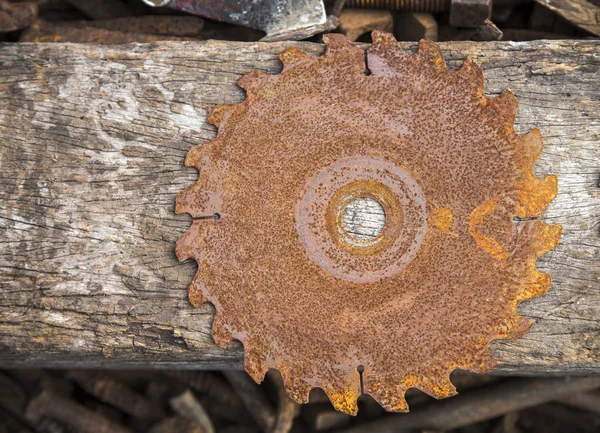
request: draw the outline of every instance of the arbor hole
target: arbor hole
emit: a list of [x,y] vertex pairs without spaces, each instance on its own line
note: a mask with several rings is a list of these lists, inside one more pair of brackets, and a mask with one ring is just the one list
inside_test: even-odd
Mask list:
[[344,210],[342,223],[345,230],[349,236],[357,240],[370,240],[375,238],[381,234],[386,222],[386,217],[385,212],[381,204],[377,201],[371,198],[358,198],[349,203]]

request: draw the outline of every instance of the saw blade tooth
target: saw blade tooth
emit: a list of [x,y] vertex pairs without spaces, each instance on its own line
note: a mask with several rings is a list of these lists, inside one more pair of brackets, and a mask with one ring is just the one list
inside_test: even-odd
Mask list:
[[342,34],[331,33],[323,35],[323,41],[326,46],[326,54],[340,50],[345,50],[356,51],[358,50],[363,51],[359,48],[356,45],[350,41]]
[[240,79],[238,81],[238,86],[245,90],[248,93],[250,93],[266,84],[273,76],[262,72],[254,71],[246,74]]
[[208,142],[201,145],[196,145],[191,147],[188,151],[186,155],[185,162],[186,167],[198,167],[201,159],[202,149],[205,145],[209,144],[211,142]]
[[203,304],[208,302],[208,301],[200,287],[196,284],[197,277],[195,277],[194,282],[191,283],[188,288],[188,298],[191,304],[196,308],[200,307]]
[[214,341],[217,346],[223,349],[227,348],[231,342],[233,337],[230,331],[226,329],[227,325],[224,319],[223,313],[217,308],[213,322],[211,334]]
[[547,292],[551,286],[552,282],[551,276],[547,273],[543,273],[537,270],[533,264],[533,272],[534,276],[530,282],[524,285],[521,289],[518,294],[517,301],[520,302],[524,300],[531,299],[541,295]]
[[202,191],[202,188],[199,182],[196,182],[178,193],[176,197],[175,213],[178,214],[187,213],[193,215],[197,213],[198,208],[197,199],[200,195]]
[[427,65],[431,65],[437,73],[447,72],[447,68],[444,60],[442,54],[441,50],[438,45],[426,39],[421,39],[419,42],[419,48],[415,56],[421,58]]
[[400,49],[397,41],[393,34],[381,31],[382,30],[374,30],[371,34],[372,41],[374,46],[385,45],[397,47]]
[[562,225],[550,225],[546,224],[540,220],[535,221],[528,221],[533,227],[531,236],[536,236],[529,239],[528,246],[535,260],[558,246],[562,233]]
[[489,353],[489,342],[478,354],[470,358],[461,365],[457,366],[458,368],[479,374],[487,373],[498,365],[499,361]]
[[379,31],[372,32],[373,43],[367,51],[367,57],[368,67],[372,76],[391,76],[399,74],[398,65],[405,67],[405,61],[409,56],[399,45],[393,35]]
[[482,70],[471,58],[467,58],[464,62],[462,66],[456,73],[459,77],[464,79],[465,83],[477,92],[483,95],[484,79]]
[[268,370],[271,366],[268,365],[263,352],[258,345],[256,345],[253,341],[247,340],[243,342],[244,348],[244,364],[245,370],[257,384],[261,384]]
[[515,208],[516,215],[521,218],[529,218],[538,217],[542,212],[552,201],[558,193],[558,178],[554,175],[548,176],[544,178],[540,178],[529,172],[526,176],[516,187],[515,192],[517,200]]
[[223,122],[227,120],[230,114],[234,111],[238,104],[224,104],[222,105],[218,105],[214,107],[207,117],[206,121],[211,124],[218,128],[223,124]]
[[458,394],[455,387],[451,381],[449,372],[438,376],[433,379],[425,378],[420,379],[415,387],[433,398],[440,399],[451,397]]
[[204,219],[207,224],[211,221],[219,220],[222,215],[221,207],[222,203],[221,194],[217,185],[218,181],[212,172],[207,173],[201,173],[198,182],[189,186],[177,194],[176,198],[175,211],[176,214],[188,213],[194,218]]
[[197,246],[196,243],[199,236],[199,224],[195,220],[185,233],[177,240],[176,245],[176,255],[179,261],[182,262],[189,259],[195,259],[197,254],[196,255],[196,250]]
[[300,404],[304,404],[308,403],[310,393],[313,387],[303,380],[297,377],[295,374],[287,372],[286,368],[279,368],[275,371],[280,371],[285,389],[288,396],[298,403]]
[[531,167],[535,166],[535,163],[541,154],[544,146],[543,139],[541,132],[537,127],[529,132],[521,136],[523,145],[527,156],[530,160]]
[[281,61],[283,65],[285,70],[298,64],[306,60],[312,59],[314,57],[304,51],[294,47],[290,47],[278,55],[279,60]]
[[214,221],[218,220],[222,214],[221,174],[223,169],[218,163],[219,155],[222,149],[222,141],[217,137],[215,140],[205,143],[200,146],[194,146],[188,153],[186,159],[186,165],[197,168],[200,171],[198,181],[179,192],[176,197],[175,210],[176,214],[187,213],[194,218],[212,219]]
[[512,91],[508,89],[504,89],[501,94],[494,98],[489,99],[490,102],[499,113],[505,121],[505,122],[510,123],[512,127],[516,118],[518,106],[518,103]]
[[352,43],[344,35],[331,33],[323,36],[323,40],[327,46],[323,56],[316,58],[318,63],[325,64],[335,64],[344,69],[346,74],[353,73],[357,76],[363,76],[366,68],[365,61],[365,51]]
[[361,391],[357,388],[351,388],[349,387],[341,390],[324,387],[323,388],[331,403],[335,409],[346,414],[355,416],[358,412],[358,406],[357,401]]
[[372,388],[369,388],[364,392],[369,395],[382,406],[385,410],[389,412],[404,413],[409,412],[409,406],[405,397],[406,389],[402,387],[391,387],[388,385],[380,384]]
[[519,338],[528,332],[534,322],[530,319],[522,317],[518,313],[515,305],[514,309],[513,320],[506,331],[506,333],[502,335],[506,338]]
[[498,334],[493,338],[498,339],[517,338],[525,334],[529,329],[533,322],[528,319],[523,317],[518,313],[517,308],[519,301],[515,299],[507,308],[502,317],[495,326],[494,331]]

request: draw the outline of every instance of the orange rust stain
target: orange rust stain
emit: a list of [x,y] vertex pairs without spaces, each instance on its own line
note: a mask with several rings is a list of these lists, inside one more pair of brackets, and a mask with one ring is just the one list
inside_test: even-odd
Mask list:
[[550,203],[556,196],[558,192],[558,179],[555,175],[547,177],[543,179],[538,178],[531,173],[527,173],[525,179],[517,184],[515,188],[517,194],[518,202],[515,209],[518,215],[522,218],[538,216]]
[[431,227],[435,227],[444,232],[448,231],[452,227],[453,223],[453,214],[451,208],[436,208],[431,212],[429,217],[428,224]]
[[489,253],[491,257],[497,260],[505,260],[509,255],[499,243],[493,238],[485,235],[481,232],[484,222],[485,217],[493,213],[496,209],[499,202],[498,198],[493,198],[485,201],[471,212],[470,219],[469,232],[480,248]]
[[328,397],[335,408],[340,411],[347,414],[354,415],[358,414],[358,409],[357,400],[360,395],[359,390],[349,385],[341,392],[335,392],[329,389],[325,390]]

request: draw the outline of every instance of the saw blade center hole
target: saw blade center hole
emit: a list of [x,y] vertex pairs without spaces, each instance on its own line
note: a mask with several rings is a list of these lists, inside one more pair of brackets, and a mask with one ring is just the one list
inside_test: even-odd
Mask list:
[[380,235],[383,230],[386,223],[386,215],[383,206],[377,200],[363,196],[352,201],[344,208],[342,221],[344,229],[349,236],[357,240],[369,240],[374,239]]

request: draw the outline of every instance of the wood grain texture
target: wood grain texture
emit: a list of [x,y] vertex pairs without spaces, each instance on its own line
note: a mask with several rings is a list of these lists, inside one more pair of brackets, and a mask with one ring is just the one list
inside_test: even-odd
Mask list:
[[[4,366],[174,366],[180,368],[241,368],[242,346],[234,342],[227,351],[216,348],[209,333],[214,311],[208,304],[194,310],[187,300],[187,286],[197,268],[192,262],[177,264],[173,244],[191,224],[189,216],[173,214],[175,194],[197,179],[197,172],[182,165],[189,146],[212,139],[216,130],[204,121],[214,104],[241,102],[245,94],[235,83],[244,73],[255,70],[276,73],[282,68],[275,55],[293,44],[313,54],[323,53],[322,45],[306,43],[229,43],[209,41],[201,43],[179,42],[115,47],[39,44],[1,45],[0,50],[2,96],[0,100],[0,228],[0,364]],[[559,247],[538,261],[539,269],[552,273],[555,282],[547,295],[521,304],[521,313],[537,321],[525,338],[494,342],[491,350],[501,361],[498,373],[555,373],[600,371],[600,144],[600,41],[542,41],[522,43],[441,43],[449,67],[457,69],[468,55],[484,68],[487,95],[496,95],[507,86],[514,91],[520,104],[516,128],[521,134],[539,126],[547,144],[535,170],[538,175],[559,174],[559,195],[543,216],[547,222],[564,224],[564,237]],[[404,44],[405,49],[414,50],[416,44]]]

